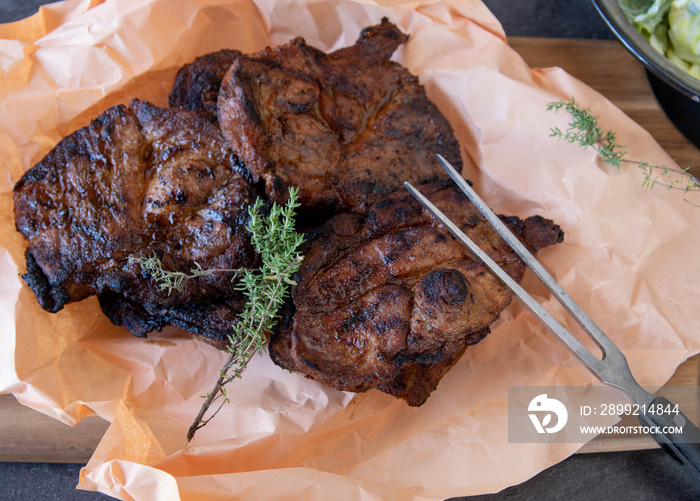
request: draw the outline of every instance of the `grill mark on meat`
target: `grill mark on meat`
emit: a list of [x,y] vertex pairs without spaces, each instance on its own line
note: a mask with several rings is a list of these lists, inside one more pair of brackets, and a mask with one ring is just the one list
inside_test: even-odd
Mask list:
[[[381,242],[386,244],[388,251],[384,252],[378,249],[376,240],[355,249],[361,255],[361,259],[355,257],[344,266],[340,263],[347,256],[341,253],[319,270],[307,285],[313,295],[316,291],[325,290],[323,297],[333,297],[332,302],[322,301],[306,305],[316,311],[327,311],[333,308],[342,308],[359,296],[370,291],[375,287],[384,283],[395,283],[404,282],[412,286],[414,280],[410,276],[423,274],[439,268],[449,268],[456,262],[470,262],[472,266],[481,266],[468,251],[446,234],[445,229],[439,228],[422,235],[411,234],[413,230],[425,229],[431,225],[417,222],[409,225],[401,225],[399,229],[383,236]],[[448,244],[453,252],[445,254],[440,258],[428,261],[418,261],[421,265],[414,265],[404,272],[392,267],[417,245],[423,244],[431,248],[435,244]],[[518,258],[510,253],[510,257],[501,257],[497,263],[505,269],[519,262]],[[462,230],[468,233],[475,227],[478,219],[469,214],[470,225],[461,225]],[[344,278],[335,278],[335,274],[326,280],[323,273],[342,267],[336,274]],[[366,251],[377,250],[377,259],[369,259]],[[417,256],[409,256],[409,261],[417,261]],[[502,242],[501,248],[510,249]],[[489,225],[482,219],[479,223]]]
[[[300,371],[309,377],[342,390],[361,391],[377,388],[404,399],[412,406],[423,403],[443,375],[457,360],[466,347],[481,340],[512,298],[508,290],[430,216],[409,193],[400,191],[377,203],[364,215],[342,214],[330,219],[304,247],[305,259],[295,279],[298,284],[293,290],[292,305],[270,341],[269,350],[273,361],[284,368]],[[516,280],[521,280],[524,264],[462,193],[448,181],[423,184],[421,190]],[[524,219],[501,217],[532,251],[561,241],[563,234],[552,222],[540,217]]]
[[123,326],[137,337],[146,337],[151,331],[160,331],[168,325],[174,325],[192,334],[197,338],[221,350],[225,350],[227,345],[231,327],[240,321],[239,313],[243,310],[246,299],[243,295],[238,295],[227,298],[215,298],[204,303],[195,303],[169,307],[151,304],[143,304],[131,301],[123,295],[113,292],[109,292],[98,296],[100,306],[103,312],[113,324]]
[[445,269],[437,269],[430,272],[421,280],[421,293],[431,302],[443,302],[450,306],[456,306],[464,303],[468,297],[473,304],[474,301],[473,294],[468,295],[468,288],[467,281],[463,274],[456,270],[451,268]]
[[391,23],[384,19],[381,24],[363,32],[355,45],[326,54],[309,46],[299,37],[287,44],[237,58],[224,78],[219,95],[218,116],[224,135],[251,172],[255,181],[264,182],[266,193],[274,202],[285,202],[289,185],[299,188],[301,205],[306,208],[363,211],[373,202],[401,187],[404,180],[418,183],[446,176],[433,155],[440,152],[461,170],[459,147],[448,122],[426,95],[417,78],[390,58],[397,47],[408,38]]
[[[189,270],[198,264],[205,268],[256,267],[258,258],[253,250],[246,228],[247,208],[255,198],[255,190],[241,173],[240,162],[226,143],[217,126],[203,110],[163,109],[135,99],[128,108],[122,105],[110,108],[88,125],[65,138],[19,180],[14,189],[16,227],[29,242],[26,252],[27,272],[23,277],[44,309],[56,313],[66,304],[93,295],[105,296],[107,302],[115,302],[115,293],[123,298],[110,318],[131,324],[138,333],[147,327],[179,322],[191,330],[220,332],[213,319],[209,325],[188,306],[198,304],[204,312],[204,302],[220,297],[232,301],[240,295],[226,273],[188,280],[181,291],[171,294],[162,290],[138,265],[128,261],[128,256],[159,256],[167,270]],[[139,317],[133,312],[137,310],[144,313]]]

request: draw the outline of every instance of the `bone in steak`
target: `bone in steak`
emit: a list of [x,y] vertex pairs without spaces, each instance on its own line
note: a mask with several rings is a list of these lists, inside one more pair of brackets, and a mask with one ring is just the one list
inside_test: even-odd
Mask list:
[[450,124],[427,95],[417,78],[399,64],[390,60],[391,55],[408,37],[385,19],[381,24],[364,29],[355,45],[327,54],[306,44],[303,38],[297,38],[287,44],[236,58],[222,83],[218,103],[219,122],[226,138],[257,181],[264,180],[266,193],[272,201],[285,202],[289,186],[299,187],[300,201],[304,207],[357,211],[363,211],[373,202],[402,187],[403,180],[418,183],[446,176],[434,157],[439,152],[461,171],[460,151]]
[[[403,399],[413,406],[421,405],[468,346],[481,340],[511,299],[511,294],[494,276],[445,230],[441,228],[408,192],[401,190],[378,202],[365,215],[348,213],[337,215],[321,228],[305,250],[305,259],[296,279],[298,284],[293,291],[293,305],[288,308],[278,330],[271,339],[269,350],[274,363],[341,390],[361,392],[374,387]],[[419,187],[431,200],[514,278],[521,280],[524,264],[462,193],[450,183],[439,181]],[[550,221],[535,215],[522,221],[515,217],[503,218],[531,251],[562,241],[564,233]]]
[[90,124],[65,138],[37,164],[24,174],[14,189],[16,227],[29,242],[26,252],[27,272],[23,277],[45,310],[56,312],[68,303],[96,294],[103,296],[105,303],[144,305],[142,319],[158,326],[174,322],[175,309],[164,315],[164,308],[181,308],[215,299],[235,298],[238,293],[226,272],[187,281],[181,291],[170,295],[145,274],[139,264],[129,264],[128,256],[161,255],[165,269],[187,271],[195,267],[232,269],[256,265],[257,259],[246,230],[247,208],[256,196],[238,159],[206,112],[156,108],[148,102],[133,100],[129,108],[120,105],[109,109]]

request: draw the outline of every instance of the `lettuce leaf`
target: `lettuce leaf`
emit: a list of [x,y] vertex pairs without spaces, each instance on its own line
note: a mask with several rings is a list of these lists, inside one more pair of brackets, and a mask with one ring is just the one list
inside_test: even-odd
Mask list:
[[664,18],[671,8],[672,0],[620,0],[620,4],[623,10],[639,30],[643,34],[648,38],[653,34],[659,24],[664,23]]
[[695,2],[688,0],[674,0],[668,16],[669,26],[668,35],[676,55],[683,60],[691,64],[700,64],[700,14],[700,2]]
[[673,63],[687,71],[696,78],[700,79],[700,0],[618,0],[621,7],[628,17],[656,50],[670,59]]

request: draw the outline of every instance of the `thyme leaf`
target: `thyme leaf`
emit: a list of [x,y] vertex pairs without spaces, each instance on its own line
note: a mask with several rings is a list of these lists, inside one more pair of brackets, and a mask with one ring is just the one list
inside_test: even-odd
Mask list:
[[155,252],[152,256],[141,257],[137,257],[132,254],[128,256],[128,264],[139,264],[144,271],[155,281],[161,290],[167,290],[169,296],[174,291],[181,291],[186,281],[197,277],[210,276],[219,273],[234,273],[230,281],[234,281],[242,271],[241,269],[231,269],[217,268],[203,269],[199,263],[195,263],[196,267],[191,269],[189,274],[184,272],[165,270],[161,260]]
[[658,165],[644,161],[629,160],[625,158],[626,153],[623,146],[617,145],[615,132],[611,130],[603,130],[598,124],[598,117],[594,116],[590,109],[583,108],[572,98],[566,102],[562,100],[548,103],[547,110],[557,112],[562,109],[568,113],[571,118],[566,130],[555,127],[551,129],[551,136],[572,143],[576,143],[585,148],[592,147],[597,151],[597,155],[604,161],[620,170],[621,164],[634,165],[641,171],[644,176],[642,185],[645,190],[660,186],[675,190],[680,190],[686,193],[693,191],[700,191],[700,182],[694,175],[689,172],[689,168],[680,169],[672,168],[666,165]]

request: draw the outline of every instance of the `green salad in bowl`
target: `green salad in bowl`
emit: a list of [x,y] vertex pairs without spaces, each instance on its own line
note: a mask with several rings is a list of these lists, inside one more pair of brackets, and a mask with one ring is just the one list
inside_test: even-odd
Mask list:
[[645,68],[650,86],[658,103],[672,123],[695,145],[700,149],[700,0],[591,0],[605,22],[618,39]]
[[620,5],[625,13],[639,31],[650,43],[655,49],[666,56],[678,66],[700,80],[700,0],[619,0]]

